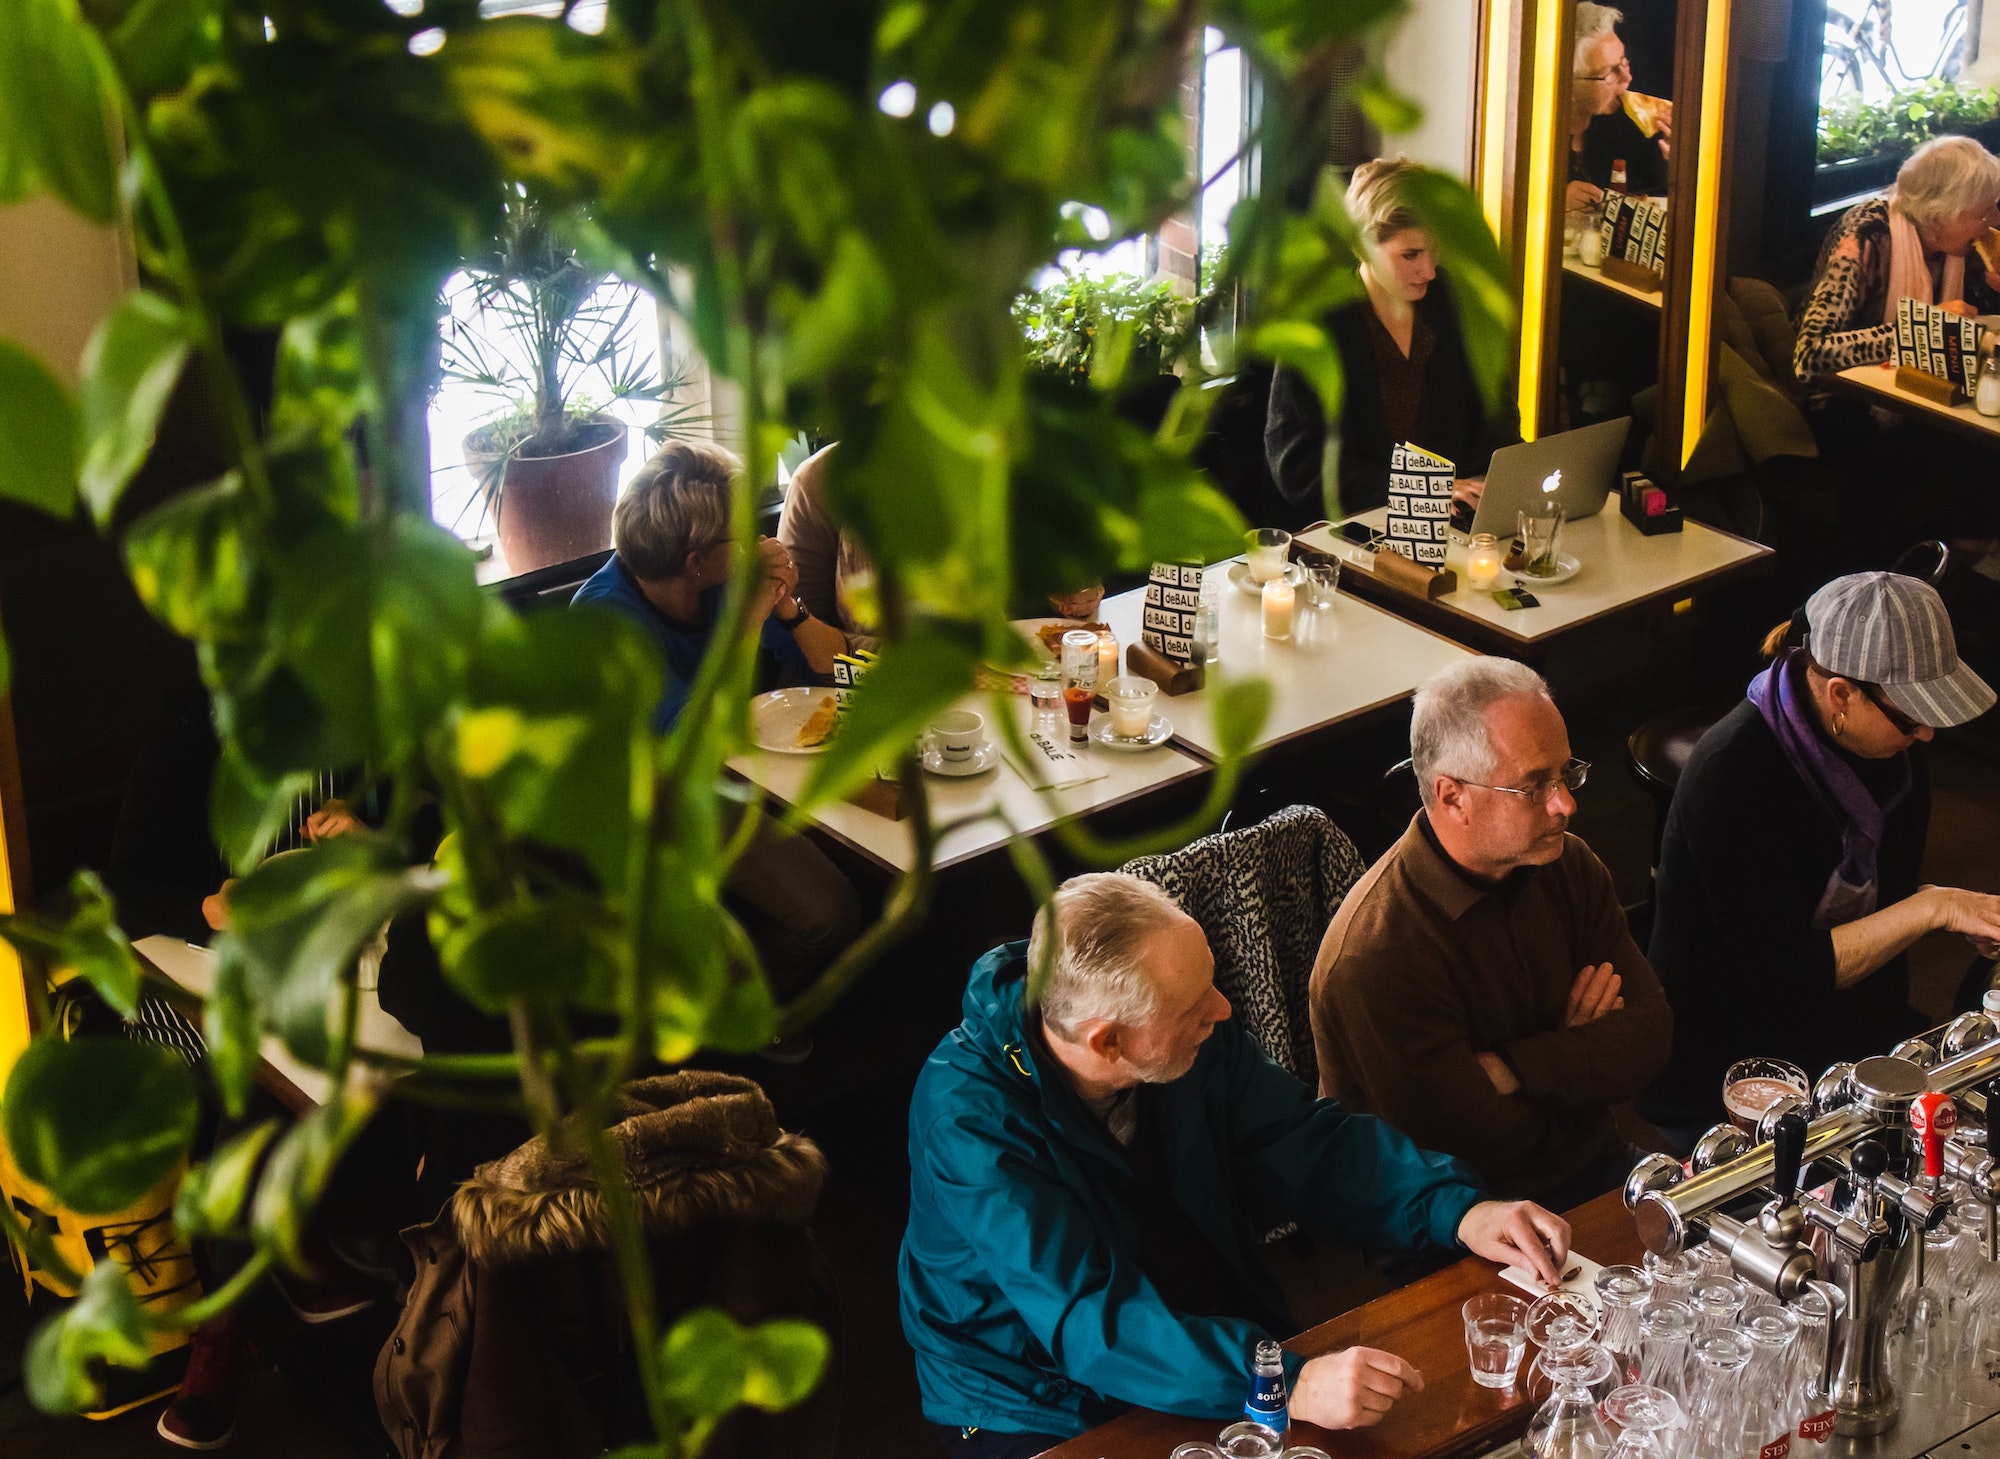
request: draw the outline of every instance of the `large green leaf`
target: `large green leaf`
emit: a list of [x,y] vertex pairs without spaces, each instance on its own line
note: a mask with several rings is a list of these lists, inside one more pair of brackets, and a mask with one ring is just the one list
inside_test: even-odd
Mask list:
[[156,1186],[185,1157],[199,1117],[193,1080],[180,1054],[161,1045],[120,1038],[82,1037],[69,1041],[46,1035],[32,1043],[11,1070],[0,1115],[12,1157],[23,1174],[48,1188],[63,1204],[82,1214],[103,1214],[124,1210]]
[[257,1012],[249,987],[249,973],[239,945],[225,937],[219,947],[211,990],[204,1006],[203,1034],[208,1051],[207,1066],[231,1118],[241,1119],[244,1115],[260,1061]]
[[154,92],[177,90],[195,69],[215,56],[221,44],[223,0],[133,0],[110,37],[124,74],[139,91]]
[[818,760],[797,805],[801,813],[847,794],[883,766],[892,766],[910,750],[926,723],[971,689],[976,654],[964,639],[936,628],[923,628],[904,641],[888,645],[846,705],[836,737]]
[[817,1386],[831,1351],[827,1335],[812,1324],[794,1319],[780,1319],[759,1324],[745,1333],[749,1369],[743,1400],[754,1407],[775,1412],[802,1402]]
[[256,611],[262,604],[258,571],[258,524],[238,477],[232,473],[221,480],[181,494],[140,518],[126,536],[126,558],[135,593],[152,613],[182,637],[207,640],[244,640],[256,635]]
[[277,1031],[293,1055],[322,1068],[331,1054],[330,1022],[338,1013],[335,990],[362,950],[396,914],[423,901],[436,886],[433,872],[400,865],[393,848],[369,835],[354,834],[320,842],[309,848],[268,860],[230,890],[231,923],[223,942],[243,961],[246,989],[263,1013],[263,1022]]
[[11,341],[0,338],[0,497],[17,501],[59,517],[68,517],[74,509],[77,478],[76,436],[78,428],[75,408],[63,386],[34,355]]
[[94,333],[83,355],[81,400],[82,488],[85,499],[100,523],[108,523],[121,493],[150,451],[162,412],[180,375],[192,342],[188,322],[180,310],[159,295],[139,290],[127,295]]
[[517,16],[458,30],[439,56],[452,93],[470,123],[516,175],[568,192],[583,187],[613,188],[631,166],[643,126],[636,108],[637,53],[581,34],[559,21]]
[[40,1327],[29,1342],[23,1361],[24,1384],[29,1400],[46,1413],[71,1413],[99,1408],[105,1402],[101,1368],[104,1364],[135,1370],[144,1370],[153,1356],[142,1314],[125,1267],[109,1259],[95,1265],[85,1276],[76,1300]]
[[751,1368],[743,1329],[723,1312],[701,1307],[681,1317],[661,1341],[661,1361],[668,1397],[677,1410],[693,1417],[714,1418],[741,1404]]
[[458,719],[456,742],[460,770],[485,786],[511,835],[582,853],[605,887],[623,885],[632,835],[651,809],[648,796],[634,793],[634,778],[650,749],[650,718],[661,689],[659,652],[638,625],[628,618],[592,607],[507,620],[493,627],[471,669],[467,708]]
[[116,211],[115,162],[111,139],[113,118],[110,102],[99,84],[90,49],[91,42],[74,0],[8,0],[0,6],[0,201],[6,201],[39,184],[93,221],[111,223]]
[[430,523],[399,516],[391,521],[329,526],[278,555],[273,575],[281,654],[302,687],[313,697],[351,759],[392,758],[412,744],[463,687],[488,606],[477,586],[472,556],[454,537]]
[[116,923],[112,900],[96,873],[85,868],[74,874],[69,889],[73,908],[61,923],[33,914],[0,914],[0,938],[6,939],[48,973],[68,971],[86,978],[110,1007],[128,1018],[136,1015],[141,972],[130,945]]
[[182,1237],[192,1239],[236,1234],[258,1163],[281,1127],[277,1119],[269,1119],[234,1136],[205,1163],[187,1172],[175,1200],[175,1227]]
[[451,933],[437,951],[449,980],[476,1005],[490,1012],[502,1012],[513,999],[537,1003],[566,1003],[606,1010],[614,1007],[623,927],[599,900],[578,895],[556,895],[540,901],[511,903],[496,910],[476,914],[466,926]]

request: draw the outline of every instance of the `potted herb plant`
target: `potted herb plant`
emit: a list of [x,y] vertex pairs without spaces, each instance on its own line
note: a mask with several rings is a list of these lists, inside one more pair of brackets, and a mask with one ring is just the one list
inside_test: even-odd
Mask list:
[[[674,359],[655,370],[640,341],[642,295],[584,262],[567,230],[532,202],[516,198],[505,209],[505,226],[494,253],[469,265],[445,291],[442,377],[499,398],[501,410],[462,439],[463,456],[475,485],[473,501],[491,519],[508,567],[517,574],[572,560],[608,546],[619,473],[627,453],[627,425],[604,408],[611,402],[666,402],[691,382],[686,362]],[[685,404],[668,408],[643,430],[655,445],[704,419]]]

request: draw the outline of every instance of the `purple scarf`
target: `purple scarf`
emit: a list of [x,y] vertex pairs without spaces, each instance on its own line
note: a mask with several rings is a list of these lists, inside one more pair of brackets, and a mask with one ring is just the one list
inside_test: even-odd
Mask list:
[[1870,914],[1878,908],[1878,855],[1888,812],[1901,802],[1912,786],[1907,756],[1902,757],[1902,782],[1880,803],[1847,762],[1822,739],[1813,705],[1804,683],[1806,655],[1801,648],[1789,649],[1751,683],[1746,694],[1770,727],[1789,763],[1841,830],[1841,859],[1831,874],[1812,919],[1815,928],[1828,929]]

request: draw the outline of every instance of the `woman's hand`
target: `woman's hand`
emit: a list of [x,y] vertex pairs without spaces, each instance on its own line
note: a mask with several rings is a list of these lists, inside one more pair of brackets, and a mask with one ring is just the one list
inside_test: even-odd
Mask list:
[[1475,477],[1461,477],[1454,482],[1453,501],[1475,511],[1482,501],[1486,482],[1484,475]]
[[345,803],[338,799],[330,799],[307,819],[304,829],[309,840],[315,843],[361,830],[362,823]]
[[1937,924],[1940,928],[1963,935],[1984,958],[2000,957],[2000,897],[1958,888],[1928,886],[1922,892],[1933,897],[1937,904]]
[[761,536],[757,542],[765,574],[760,610],[757,615],[759,621],[768,616],[778,604],[795,595],[799,578],[798,570],[788,549],[776,539]]
[[218,931],[226,929],[229,918],[227,899],[229,891],[236,883],[236,878],[227,878],[218,890],[204,899],[201,908],[204,921],[211,930]]
[[1600,204],[1604,196],[1604,190],[1587,181],[1577,180],[1568,183],[1566,207],[1569,212],[1580,212],[1593,209]]

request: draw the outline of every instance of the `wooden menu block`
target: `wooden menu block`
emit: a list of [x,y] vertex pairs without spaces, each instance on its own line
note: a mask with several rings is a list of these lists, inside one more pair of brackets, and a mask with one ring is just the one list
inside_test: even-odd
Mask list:
[[1941,406],[1950,407],[1964,402],[1967,398],[1962,389],[1950,380],[1907,365],[1899,365],[1895,374],[1895,386]]
[[1600,264],[1600,272],[1605,278],[1645,292],[1660,293],[1664,287],[1661,275],[1644,266],[1620,257],[1606,256]]
[[1198,665],[1182,666],[1140,643],[1136,642],[1128,646],[1126,653],[1127,672],[1153,681],[1165,695],[1174,696],[1201,689],[1205,682],[1205,669]]
[[867,781],[846,797],[848,802],[877,815],[896,821],[906,818],[909,812],[904,802],[901,783],[877,777]]
[[1372,570],[1375,577],[1384,583],[1423,599],[1436,599],[1456,590],[1459,581],[1452,569],[1433,569],[1416,563],[1385,547],[1372,555]]

